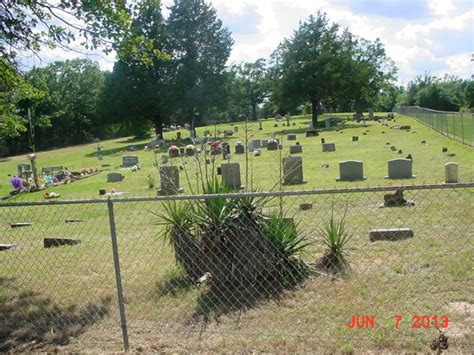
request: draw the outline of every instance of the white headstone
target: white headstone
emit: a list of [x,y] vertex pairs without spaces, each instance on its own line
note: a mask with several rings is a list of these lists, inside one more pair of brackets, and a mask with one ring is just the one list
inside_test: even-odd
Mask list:
[[458,164],[454,162],[449,162],[444,165],[445,167],[445,182],[448,183],[457,183],[459,182],[458,169]]

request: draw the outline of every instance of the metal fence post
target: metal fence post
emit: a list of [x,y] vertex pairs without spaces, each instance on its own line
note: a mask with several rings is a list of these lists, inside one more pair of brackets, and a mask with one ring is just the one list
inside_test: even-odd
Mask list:
[[121,276],[120,263],[118,250],[118,246],[116,234],[115,221],[113,204],[111,199],[109,198],[108,203],[107,201],[108,208],[110,227],[112,247],[114,263],[118,301],[120,316],[122,332],[124,349],[125,353],[129,351],[129,343],[127,326],[125,310],[124,301],[123,290]]

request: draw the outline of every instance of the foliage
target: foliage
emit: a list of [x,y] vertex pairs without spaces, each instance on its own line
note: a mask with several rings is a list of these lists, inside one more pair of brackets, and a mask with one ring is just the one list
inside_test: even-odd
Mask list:
[[346,229],[345,224],[345,215],[338,221],[335,219],[333,213],[328,220],[324,221],[323,225],[319,230],[323,242],[328,248],[319,265],[326,270],[335,271],[341,271],[349,266],[347,259],[347,245],[351,238]]
[[442,78],[426,73],[423,75],[418,75],[414,80],[410,81],[404,93],[398,98],[398,104],[403,105],[412,106],[416,105],[437,110],[448,111],[458,111],[462,108],[469,110],[474,108],[474,93],[474,85],[472,80],[464,80],[458,77],[451,75],[446,75]]
[[166,26],[170,41],[170,47],[168,53],[173,57],[173,64],[176,71],[174,75],[174,96],[179,99],[178,111],[180,118],[194,126],[194,120],[199,118],[199,114],[204,115],[211,107],[223,107],[225,98],[221,89],[224,85],[225,76],[224,71],[233,43],[229,30],[223,26],[221,21],[217,17],[216,10],[203,0],[183,0],[174,2],[170,9],[170,13]]
[[[307,276],[309,268],[298,256],[309,244],[308,238],[299,234],[295,226],[288,226],[287,221],[281,216],[267,217],[261,212],[268,200],[264,198],[246,197],[235,199],[223,197],[211,197],[194,202],[194,208],[190,203],[184,204],[170,203],[164,206],[164,212],[160,215],[166,226],[162,239],[170,241],[174,248],[177,262],[182,265],[192,279],[200,278],[206,272],[210,273],[212,286],[224,290],[245,288],[250,286],[255,287],[264,282],[276,282],[282,285],[291,285]],[[226,185],[214,176],[205,183],[204,190],[205,194],[221,194],[229,191]],[[184,255],[183,250],[189,255]],[[194,256],[199,252],[199,257]]]
[[[31,109],[32,125],[34,132],[34,139],[32,143],[39,149],[46,149],[53,146],[63,146],[80,143],[89,140],[94,137],[101,122],[97,114],[97,108],[99,97],[103,87],[105,76],[96,63],[85,59],[75,59],[62,62],[54,62],[43,68],[35,68],[26,74],[26,78],[31,86],[43,94],[35,97],[24,98],[18,102],[17,107],[25,118],[27,109]],[[28,146],[29,137],[24,135],[20,138],[24,148]],[[22,147],[16,144],[17,149]]]
[[251,113],[250,117],[255,121],[257,118],[257,109],[259,105],[263,103],[265,98],[269,95],[269,88],[266,79],[266,63],[265,59],[261,58],[251,63],[242,63],[238,65],[233,65],[230,69],[235,80],[234,87],[239,89],[234,91],[230,99],[234,101],[237,107],[239,112],[247,113],[249,107],[251,109]]

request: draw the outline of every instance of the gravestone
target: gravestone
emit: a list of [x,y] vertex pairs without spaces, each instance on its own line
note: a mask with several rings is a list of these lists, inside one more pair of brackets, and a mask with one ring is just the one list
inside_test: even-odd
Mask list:
[[367,178],[363,176],[363,161],[349,160],[351,161],[343,161],[339,163],[340,177],[336,181],[351,181],[364,180]]
[[289,141],[292,140],[296,140],[297,138],[296,134],[289,134],[288,133],[287,138]]
[[44,248],[49,248],[62,246],[67,245],[71,246],[73,245],[80,244],[81,240],[62,238],[44,238],[43,242],[44,244]]
[[264,140],[260,140],[261,149],[262,148],[267,148],[268,142],[268,140],[266,139],[262,139]]
[[278,150],[279,148],[279,144],[277,140],[275,139],[269,139],[267,143],[267,150],[270,151]]
[[306,131],[306,137],[315,137],[319,135],[319,134],[318,130],[313,129],[311,130]]
[[194,156],[194,155],[196,151],[196,149],[194,145],[187,145],[185,149],[185,152],[187,156]]
[[352,141],[354,142],[358,141],[359,137],[357,136],[352,136]]
[[374,117],[374,113],[373,108],[369,108],[368,110],[368,114],[369,120],[373,119]]
[[443,147],[442,150],[442,152],[448,152],[448,148],[447,147]]
[[258,149],[262,147],[262,145],[261,140],[253,140],[251,141],[253,144],[254,149]]
[[254,157],[261,156],[261,150],[257,149],[253,151],[253,155],[256,156]]
[[445,167],[445,183],[457,183],[459,182],[458,169],[458,164],[454,162],[449,162],[444,165]]
[[251,141],[249,142],[248,143],[248,150],[249,152],[253,152],[256,148],[254,146],[253,142]]
[[409,228],[394,228],[390,229],[374,229],[369,232],[369,237],[370,241],[377,241],[382,240],[395,241],[413,237],[414,235],[413,231]]
[[322,152],[332,152],[336,151],[335,143],[322,143]]
[[15,228],[31,226],[34,223],[30,222],[20,222],[16,223],[12,223],[10,224],[11,228]]
[[176,139],[179,140],[183,137],[182,136],[181,132],[177,132],[176,135]]
[[107,174],[107,182],[121,182],[123,180],[124,176],[122,174],[118,173],[111,173]]
[[17,246],[14,244],[0,244],[0,251],[3,251],[15,248]]
[[241,185],[240,166],[239,163],[231,163],[227,164],[222,164],[221,169],[222,181],[232,189],[238,189],[242,186]]
[[291,146],[290,147],[290,154],[295,154],[302,153],[302,146],[300,145],[293,145]]
[[239,127],[237,126],[235,126],[233,127],[234,133],[238,133],[239,131]]
[[180,152],[179,148],[175,146],[171,146],[168,150],[169,159],[170,158],[175,158],[180,156]]
[[262,124],[262,122],[259,122],[259,130],[262,130],[263,129]]
[[222,150],[222,154],[225,155],[230,155],[231,153],[231,151],[230,144],[226,142],[224,142],[221,144]]
[[301,203],[299,206],[300,210],[304,211],[312,209],[312,203]]
[[122,159],[122,166],[125,167],[131,167],[135,165],[139,164],[139,160],[138,156],[123,156]]
[[325,143],[325,138],[321,138],[321,142],[322,144]]
[[412,169],[413,161],[408,159],[392,159],[387,162],[388,166],[388,175],[384,178],[395,179],[402,179],[413,178],[417,177],[412,174]]
[[283,158],[283,184],[285,185],[300,184],[305,182],[303,178],[303,170],[302,159],[303,158],[291,156]]
[[235,145],[235,154],[244,154],[245,152],[245,146],[241,143],[239,143]]
[[179,179],[179,168],[176,166],[164,166],[160,168],[160,187],[161,187],[158,191],[158,195],[174,195],[183,190],[180,188]]

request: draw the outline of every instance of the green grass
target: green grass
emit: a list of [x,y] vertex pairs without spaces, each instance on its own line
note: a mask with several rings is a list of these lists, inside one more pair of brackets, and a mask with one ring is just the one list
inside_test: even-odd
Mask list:
[[[415,207],[379,208],[384,192],[285,197],[282,201],[285,214],[292,217],[312,243],[302,258],[313,265],[324,253],[326,248],[317,230],[334,210],[335,219],[339,219],[347,208],[346,229],[351,236],[347,258],[352,270],[339,279],[319,273],[305,281],[304,287],[285,292],[274,299],[245,302],[226,294],[208,295],[205,285],[191,285],[184,280],[182,271],[176,266],[171,248],[160,239],[161,227],[154,212],[164,211],[162,204],[156,201],[120,203],[114,205],[123,282],[132,349],[141,346],[148,351],[195,351],[201,347],[209,352],[248,352],[258,350],[270,352],[314,352],[320,350],[380,349],[424,351],[438,333],[433,329],[411,329],[411,315],[446,315],[465,333],[452,335],[454,351],[467,349],[473,340],[468,318],[451,310],[448,303],[458,301],[474,303],[474,295],[472,207],[474,203],[474,189],[407,191],[405,198],[415,201]],[[97,204],[0,208],[0,243],[16,243],[17,249],[0,253],[0,316],[13,331],[8,340],[19,346],[32,346],[31,341],[65,343],[60,349],[75,351],[120,351],[120,336],[107,204]],[[405,183],[440,182],[444,176],[443,164],[452,159],[460,164],[461,181],[473,181],[472,150],[446,138],[409,118],[400,117],[396,123],[410,124],[417,133],[399,132],[371,122],[368,135],[362,135],[363,127],[346,128],[343,133],[323,132],[326,142],[336,142],[337,152],[321,153],[319,138],[297,138],[303,145],[304,174],[308,184],[284,188],[290,189],[380,185]],[[139,151],[145,169],[137,173],[125,172],[126,179],[118,184],[107,184],[104,174],[52,189],[62,194],[62,198],[97,197],[97,189],[114,187],[133,195],[156,194],[147,189],[146,175],[153,170],[151,152]],[[71,168],[96,166],[101,162],[86,156],[95,150],[95,143],[38,154],[40,166],[65,165]],[[279,152],[262,151],[262,157],[251,157],[253,188],[271,189],[278,179]],[[399,156],[384,147],[386,140],[413,155],[416,179],[401,181],[385,180],[386,160]],[[368,181],[336,183],[339,160],[362,159]],[[371,228],[411,227],[416,236],[397,242],[368,242],[368,232]],[[345,327],[353,314],[375,315],[377,328],[356,330]],[[81,238],[81,245],[44,250],[42,243],[44,237]],[[14,173],[17,163],[24,161],[24,157],[14,157],[0,164],[1,174]],[[263,122],[264,130],[258,131],[258,123],[250,124],[256,137],[267,137],[273,129],[274,120]],[[106,149],[119,149],[129,144],[125,138],[101,143]],[[392,323],[395,313],[406,317],[402,327],[397,330]],[[11,229],[9,223],[31,220],[32,227]],[[267,206],[268,213],[279,212],[279,200],[275,199]],[[122,156],[104,157],[103,163],[120,164]],[[440,151],[444,145],[457,154],[454,160]],[[308,118],[296,118],[296,129],[303,129]],[[312,210],[300,211],[299,203],[313,203]],[[41,194],[33,193],[19,199],[41,200]],[[82,223],[64,224],[66,218],[84,219]],[[241,163],[242,175],[245,176],[243,155],[232,157]],[[28,328],[36,319],[43,319],[39,328]],[[78,329],[77,324],[82,318],[91,320]],[[351,135],[359,135],[360,142],[351,142]],[[284,154],[288,151],[288,142],[283,138]],[[323,163],[329,163],[330,169],[320,169]],[[220,128],[231,129],[229,124]]]
[[[309,116],[300,116],[292,119],[296,126],[283,127],[284,120],[274,127],[275,121],[271,119],[263,121],[263,131],[258,131],[258,123],[252,122],[248,124],[249,140],[269,138],[273,132],[283,141],[283,152],[262,150],[262,157],[249,156],[248,175],[246,172],[245,155],[232,155],[232,162],[240,162],[241,168],[242,182],[252,189],[269,190],[279,183],[279,158],[289,155],[289,145],[294,143],[286,140],[287,133],[297,133],[297,139],[303,146],[303,162],[304,174],[307,184],[283,187],[285,189],[300,189],[354,186],[370,186],[444,182],[444,163],[455,160],[459,165],[461,181],[474,181],[473,150],[445,137],[411,118],[399,116],[394,124],[410,124],[414,133],[390,129],[376,122],[370,122],[367,128],[354,123],[349,123],[347,128],[338,132],[333,130],[323,132],[320,137],[310,138],[304,137],[304,132],[308,126]],[[106,172],[71,184],[53,187],[47,190],[61,193],[61,199],[90,198],[98,197],[98,190],[114,188],[127,193],[126,196],[152,196],[156,194],[155,190],[148,189],[147,177],[150,173],[156,176],[156,186],[160,186],[157,170],[154,166],[154,154],[149,151],[124,152],[125,147],[132,144],[142,149],[147,141],[135,141],[125,138],[100,142],[104,149],[104,158],[101,162],[95,158],[96,144],[89,144],[38,153],[38,167],[63,165],[73,170],[89,167],[101,168],[101,164],[112,164],[110,171],[119,171],[123,155],[138,155],[143,168],[140,172],[122,171],[126,178],[120,183],[106,183]],[[410,180],[388,180],[384,178],[387,173],[387,160],[406,156],[410,153],[414,157],[413,170],[417,178]],[[364,174],[369,178],[363,182],[335,182],[339,175],[338,163],[344,160],[360,160],[364,162]],[[181,186],[185,188],[185,194],[200,192],[197,186],[196,171],[197,171],[195,158],[174,158],[170,164],[185,166],[190,182],[182,170],[180,174]],[[0,159],[0,196],[7,195],[11,189],[8,174],[15,175],[17,164],[27,162],[26,155]],[[322,153],[320,142],[322,136],[326,141],[336,143],[336,152]],[[228,140],[233,148],[236,140],[244,141],[244,123],[237,123],[239,133]],[[41,200],[43,192],[19,195],[15,200]],[[209,127],[211,132],[232,129],[230,123]],[[441,151],[444,146],[457,155],[451,158]],[[176,138],[176,132],[167,132],[164,138],[171,139]],[[389,150],[392,145],[402,150],[403,154]],[[360,136],[358,142],[351,142],[352,135]],[[197,128],[198,134],[202,135],[206,127]],[[219,155],[214,165],[224,163]],[[330,164],[328,169],[320,168],[324,164]],[[189,133],[182,131],[184,139]],[[421,144],[422,139],[426,141],[427,145]],[[368,129],[367,135],[362,134]]]

